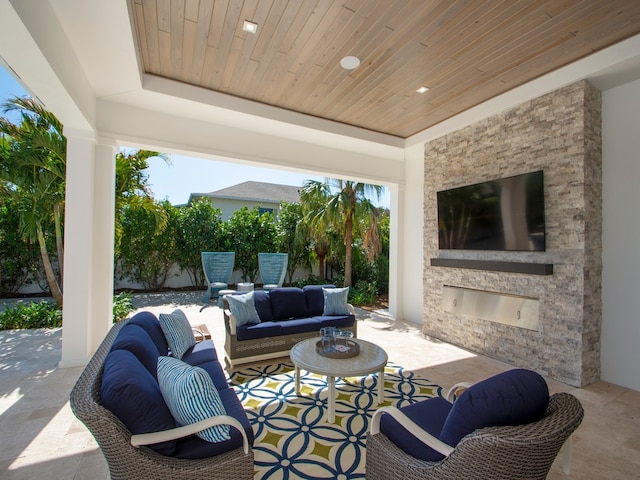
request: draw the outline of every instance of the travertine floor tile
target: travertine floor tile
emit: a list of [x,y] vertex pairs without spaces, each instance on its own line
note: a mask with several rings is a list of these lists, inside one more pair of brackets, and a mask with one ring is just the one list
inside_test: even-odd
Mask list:
[[[92,436],[72,414],[68,402],[70,391],[82,368],[58,369],[61,347],[61,330],[0,331],[0,463],[0,480],[10,480],[43,478],[52,479],[101,480],[109,478],[106,463]],[[640,479],[640,393],[602,381],[579,390],[548,378],[551,393],[567,391],[580,399],[585,409],[585,419],[574,436],[572,471],[569,478],[561,472],[561,457],[556,460],[548,478],[553,480],[578,479]],[[381,345],[387,352],[391,361],[411,370],[445,388],[462,381],[474,382],[513,367],[494,359],[480,356],[437,340],[424,338],[419,327],[395,320],[384,313],[359,310],[358,336]],[[193,325],[207,324],[219,352],[224,352],[224,328],[221,310],[212,306],[200,312],[201,292],[178,294],[153,294],[137,297],[140,308],[159,313],[182,307]]]

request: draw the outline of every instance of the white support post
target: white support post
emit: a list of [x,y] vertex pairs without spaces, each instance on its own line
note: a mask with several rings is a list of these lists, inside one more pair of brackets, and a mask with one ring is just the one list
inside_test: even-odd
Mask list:
[[390,241],[389,264],[389,312],[391,316],[397,319],[403,317],[403,303],[399,293],[403,291],[404,278],[401,268],[405,261],[403,254],[404,250],[400,245],[402,236],[401,233],[404,227],[403,214],[404,188],[396,184],[390,186]]
[[92,133],[64,130],[67,141],[67,169],[65,215],[65,257],[64,261],[65,281],[63,289],[63,323],[61,368],[85,365],[108,330],[111,323],[113,280],[113,240],[115,161],[115,146],[96,146]]

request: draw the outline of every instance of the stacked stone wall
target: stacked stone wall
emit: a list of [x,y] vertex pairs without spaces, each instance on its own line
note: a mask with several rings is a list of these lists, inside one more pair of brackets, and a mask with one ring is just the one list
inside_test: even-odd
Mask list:
[[[584,386],[600,378],[600,364],[602,196],[601,183],[601,93],[585,80],[568,86],[425,144],[424,229],[424,310],[423,333],[505,361],[515,366],[531,368],[550,377],[575,386]],[[438,250],[436,191],[538,170],[544,171],[546,238],[546,252],[506,252]],[[446,285],[535,298],[539,300],[539,329],[534,331],[444,311],[442,307],[442,289]],[[446,258],[553,264],[553,274],[547,276],[430,266],[431,258]]]

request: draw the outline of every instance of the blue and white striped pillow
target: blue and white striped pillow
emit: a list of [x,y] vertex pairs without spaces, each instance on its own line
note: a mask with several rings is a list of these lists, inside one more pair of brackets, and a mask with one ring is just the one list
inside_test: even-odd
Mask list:
[[[177,423],[181,426],[195,423],[199,421],[219,415],[226,415],[226,410],[209,374],[202,368],[190,365],[173,357],[159,356],[157,370],[158,381],[162,395],[169,409]],[[215,443],[231,439],[229,425],[218,425],[196,433],[196,435],[207,441]]]
[[227,295],[226,299],[233,315],[236,319],[236,326],[248,325],[252,325],[260,323],[260,318],[255,307],[254,292],[253,291],[240,295]]
[[349,311],[347,305],[349,287],[345,287],[343,288],[323,288],[324,302],[324,306],[323,315],[348,315]]
[[164,314],[162,312],[159,316],[159,322],[168,344],[171,351],[172,356],[179,359],[184,355],[186,351],[196,343],[192,328],[185,314],[181,310],[176,310],[171,314]]

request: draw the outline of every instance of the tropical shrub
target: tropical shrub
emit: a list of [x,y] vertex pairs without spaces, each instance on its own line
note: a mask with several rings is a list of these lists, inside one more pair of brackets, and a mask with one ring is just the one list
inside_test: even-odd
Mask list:
[[177,209],[167,201],[160,204],[167,220],[166,224],[162,226],[157,224],[157,216],[147,209],[139,208],[134,205],[128,205],[123,209],[122,232],[118,262],[121,279],[128,279],[142,284],[147,291],[158,291],[162,289],[168,279],[176,257],[175,241],[178,229],[177,215]]
[[122,292],[114,297],[113,304],[113,321],[114,323],[127,317],[134,309],[131,299],[131,295],[127,292]]
[[260,213],[257,207],[251,210],[245,207],[232,214],[226,225],[225,236],[227,250],[235,252],[235,269],[241,270],[242,278],[246,281],[254,281],[258,271],[258,252],[276,252],[276,231],[273,213]]
[[22,239],[19,233],[19,215],[11,199],[7,197],[0,205],[0,297],[8,297],[14,295],[26,284],[32,281],[32,275],[38,267],[38,250],[36,246]]
[[187,272],[193,286],[203,288],[206,284],[206,278],[202,269],[201,252],[206,251],[220,251],[224,249],[223,234],[223,222],[221,218],[221,210],[213,207],[210,201],[206,199],[202,199],[187,207],[178,208],[178,233],[176,237],[176,260],[180,267]]
[[5,311],[0,313],[0,330],[15,329],[54,328],[62,326],[62,311],[55,303],[44,301],[38,302],[18,303],[13,306],[7,306],[5,303]]
[[356,283],[355,287],[351,287],[349,291],[349,302],[355,306],[358,306],[371,304],[375,301],[377,294],[377,288],[374,282],[366,282],[361,280]]

